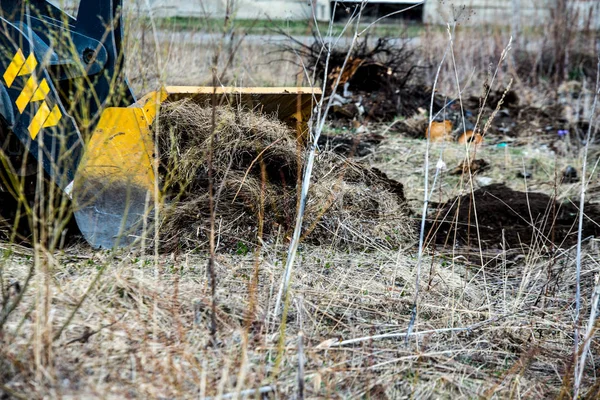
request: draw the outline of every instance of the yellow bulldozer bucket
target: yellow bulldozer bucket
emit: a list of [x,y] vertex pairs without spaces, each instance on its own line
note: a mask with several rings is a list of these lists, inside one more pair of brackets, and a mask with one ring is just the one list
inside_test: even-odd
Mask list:
[[187,87],[171,86],[148,94],[128,108],[115,107],[104,110],[95,130],[87,143],[76,174],[72,193],[75,206],[75,217],[82,233],[87,241],[96,248],[110,248],[130,245],[152,231],[152,211],[156,202],[161,202],[161,193],[157,178],[157,162],[152,126],[159,114],[161,103],[189,99],[201,104],[207,104],[241,106],[261,112],[275,115],[288,125],[305,130],[314,104],[314,96],[320,93],[319,89],[307,88],[277,87],[244,88],[224,87]]

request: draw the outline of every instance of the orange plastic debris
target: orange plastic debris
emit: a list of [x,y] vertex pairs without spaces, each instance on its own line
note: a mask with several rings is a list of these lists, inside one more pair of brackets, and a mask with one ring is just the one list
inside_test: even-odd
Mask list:
[[426,137],[430,138],[431,142],[441,142],[450,139],[450,134],[453,128],[452,121],[446,120],[442,122],[435,122],[437,121],[432,122],[431,127],[431,137],[429,134],[429,129],[426,130]]
[[465,144],[469,142],[473,143],[477,145],[481,144],[483,140],[482,136],[478,133],[474,134],[473,130],[469,130],[461,135],[458,140],[459,145],[460,144]]

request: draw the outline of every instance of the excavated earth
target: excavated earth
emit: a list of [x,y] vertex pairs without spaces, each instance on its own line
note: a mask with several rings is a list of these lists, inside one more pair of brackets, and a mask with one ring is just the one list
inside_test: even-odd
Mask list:
[[[481,247],[485,249],[498,249],[549,248],[553,245],[564,248],[576,244],[579,213],[577,204],[566,202],[562,203],[543,193],[515,191],[502,184],[495,184],[477,190],[472,193],[457,197],[443,204],[439,204],[432,210],[428,224],[430,237],[438,246],[447,247],[456,246]],[[597,205],[586,204],[583,226],[583,238],[600,235],[600,210]]]

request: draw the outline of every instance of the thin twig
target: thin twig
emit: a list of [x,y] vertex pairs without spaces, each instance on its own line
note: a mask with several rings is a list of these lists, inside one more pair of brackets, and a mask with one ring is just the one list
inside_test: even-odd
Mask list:
[[[405,344],[408,344],[408,339],[411,334],[416,322],[420,279],[420,271],[424,248],[424,238],[426,219],[429,200],[429,154],[431,142],[431,135],[427,135],[426,144],[424,166],[424,194],[422,215],[419,238],[419,246],[417,259],[415,285],[415,292],[413,300],[413,305],[411,313],[411,318],[406,333]],[[428,128],[430,132],[433,121],[433,109],[435,98],[435,92],[442,67],[445,61],[450,46],[448,46],[438,66],[433,85],[430,104],[430,118]],[[436,178],[440,171],[442,164],[438,162],[436,170]]]
[[[327,106],[321,111],[322,107],[318,107],[318,116],[316,122],[317,127],[314,132],[313,140],[310,146],[302,183],[300,201],[293,236],[289,246],[288,253],[283,280],[278,294],[274,311],[275,316],[279,315],[282,300],[286,298],[291,278],[292,269],[294,264],[301,235],[305,208],[316,154],[316,150],[318,146],[318,140],[326,122],[328,113],[333,103],[334,96],[330,96]],[[358,37],[355,31],[352,42],[347,53],[339,74],[333,86],[333,94],[337,89],[344,70],[351,55]],[[320,103],[323,102],[325,95],[325,87],[327,80],[327,67],[324,72],[323,85],[323,92]],[[329,46],[327,58],[327,64],[332,50]],[[356,20],[357,28],[360,21],[360,12]]]
[[436,329],[417,332],[401,332],[368,336],[346,340],[338,342],[334,342],[322,347],[339,347],[351,344],[382,339],[399,338],[409,336],[416,336],[453,332],[463,332],[465,331],[470,333],[492,323],[516,314],[521,311],[492,318],[466,327],[452,328]]
[[123,314],[122,316],[115,321],[109,324],[103,326],[96,330],[90,330],[87,326],[83,335],[68,342],[63,346],[65,346],[78,342],[82,343],[86,343],[89,339],[92,336],[98,333],[104,329],[108,328],[116,324],[122,320],[125,316],[127,314]]
[[300,400],[304,400],[304,389],[305,383],[304,384],[305,377],[304,370],[305,358],[304,353],[304,349],[303,314],[303,300],[301,297],[297,300],[298,316],[299,321],[298,344],[298,366],[297,389],[297,394],[296,399]]
[[[275,387],[271,386],[265,386],[255,389],[251,389],[243,390],[239,392],[227,393],[217,397],[206,397],[202,400],[211,400],[219,398],[220,399],[230,399],[239,397],[243,397],[255,395],[265,395],[265,394],[275,392]],[[260,396],[256,397],[261,398]]]
[[598,312],[598,303],[600,299],[600,275],[596,275],[595,282],[595,287],[592,295],[591,304],[591,309],[587,327],[583,346],[580,352],[580,357],[578,368],[578,373],[575,378],[574,393],[574,398],[577,398],[583,376],[587,354],[588,354],[592,338],[595,332],[595,323]]

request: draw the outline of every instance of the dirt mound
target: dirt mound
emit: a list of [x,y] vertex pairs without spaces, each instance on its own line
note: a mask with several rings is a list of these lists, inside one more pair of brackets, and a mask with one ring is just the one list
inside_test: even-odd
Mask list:
[[[440,206],[432,215],[432,221],[429,225],[429,236],[439,245],[450,246],[454,245],[476,247],[480,246],[485,249],[520,248],[532,247],[541,248],[554,244],[560,247],[567,247],[573,245],[577,239],[578,207],[569,202],[560,204],[546,194],[533,192],[529,193],[514,191],[500,183],[477,190],[471,194],[455,198]],[[600,211],[595,205],[585,205],[584,237],[600,234]]]
[[347,157],[363,157],[372,154],[377,146],[384,140],[384,136],[377,134],[371,134],[335,135],[331,135],[321,134],[318,141],[318,145],[320,148],[324,148]]
[[[418,112],[419,108],[430,105],[432,89],[421,82],[415,72],[425,67],[419,65],[414,47],[410,45],[408,40],[394,40],[390,38],[380,38],[372,42],[367,36],[359,42],[347,57],[349,49],[330,49],[328,60],[323,50],[330,45],[316,36],[311,46],[300,43],[286,51],[302,55],[307,67],[321,83],[325,80],[325,91],[327,96],[333,97],[330,118],[336,126],[350,127],[352,122],[360,124],[368,122],[383,122],[392,121],[399,116],[411,116]],[[441,107],[436,98],[436,110]]]
[[[220,107],[215,109],[214,153],[212,161],[217,214],[216,222],[217,238],[220,248],[245,248],[257,242],[261,220],[263,225],[263,240],[270,240],[280,235],[289,236],[295,221],[298,177],[303,167],[305,150],[294,137],[294,132],[274,118],[245,110]],[[370,169],[329,151],[323,151],[317,158],[305,214],[305,239],[311,242],[354,247],[376,246],[395,247],[413,238],[412,225],[409,221],[402,185],[389,179],[379,171]],[[167,203],[163,211],[163,217],[159,224],[162,246],[166,250],[177,248],[201,248],[207,244],[210,223],[209,192],[209,153],[213,123],[213,109],[184,101],[163,105],[159,127],[160,170]]]

